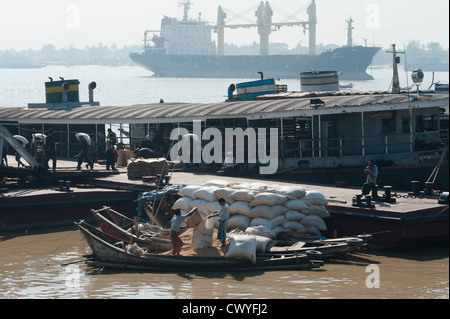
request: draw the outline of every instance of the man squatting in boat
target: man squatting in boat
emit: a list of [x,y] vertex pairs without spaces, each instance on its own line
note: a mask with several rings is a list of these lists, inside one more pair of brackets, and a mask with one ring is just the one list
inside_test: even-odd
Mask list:
[[367,175],[366,183],[363,185],[362,192],[363,195],[366,196],[376,187],[376,183],[378,174],[378,168],[372,160],[370,160],[367,167],[366,167],[364,171]]

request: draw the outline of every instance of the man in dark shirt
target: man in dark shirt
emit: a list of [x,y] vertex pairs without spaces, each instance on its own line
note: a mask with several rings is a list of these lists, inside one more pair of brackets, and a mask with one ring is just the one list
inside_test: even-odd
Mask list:
[[53,162],[53,166],[52,168],[54,172],[56,169],[57,158],[56,153],[56,144],[54,135],[54,131],[53,129],[49,129],[47,136],[45,139],[45,160],[43,164],[43,165],[45,169],[49,169],[49,167],[48,163],[51,158]]
[[85,167],[89,169],[89,166],[92,171],[93,167],[93,163],[90,161],[89,154],[89,146],[87,142],[83,137],[79,138],[80,146],[80,151],[78,155],[78,161],[77,170],[81,170],[81,166],[83,162],[84,159],[87,163]]
[[151,150],[147,148],[142,148],[140,149],[139,149],[134,152],[137,159],[138,158],[143,158],[145,159],[154,158],[154,152]]

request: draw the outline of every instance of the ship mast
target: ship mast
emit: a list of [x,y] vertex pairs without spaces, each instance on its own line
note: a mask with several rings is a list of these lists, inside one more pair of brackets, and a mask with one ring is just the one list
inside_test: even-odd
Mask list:
[[352,24],[353,24],[354,20],[350,17],[350,19],[346,21],[348,25],[347,42],[347,47],[352,47],[353,45],[353,30],[355,29]]
[[224,28],[230,28],[234,29],[239,28],[244,28],[257,27],[260,38],[260,55],[269,55],[269,37],[274,28],[278,29],[283,26],[293,26],[300,25],[309,31],[309,53],[314,55],[316,52],[316,27],[317,23],[316,6],[315,0],[312,1],[307,8],[308,21],[287,22],[275,23],[272,22],[273,11],[268,1],[260,3],[255,14],[257,18],[256,23],[227,25],[225,21],[227,15],[220,5],[218,9],[217,24],[215,27],[215,31],[218,35],[218,46],[217,55],[224,55]]
[[402,52],[396,51],[396,44],[392,44],[393,51],[387,51],[388,53],[392,53],[393,55],[393,70],[392,89],[392,93],[400,93],[401,90],[400,85],[398,70],[398,65],[400,62],[400,57],[396,55],[399,54],[405,54],[405,52]]
[[265,6],[262,1],[255,14],[257,18],[258,32],[260,36],[260,55],[269,55],[269,35],[271,34],[272,20],[273,12],[268,2],[267,1]]
[[316,15],[317,10],[315,0],[312,0],[312,2],[308,8],[307,11],[309,18],[308,22],[309,26],[309,54],[313,55],[316,54],[316,33],[317,17],[317,13]]
[[184,6],[184,10],[183,21],[186,22],[189,20],[189,11],[192,4],[190,1],[191,0],[187,0],[184,2],[180,2],[179,4],[180,6]]

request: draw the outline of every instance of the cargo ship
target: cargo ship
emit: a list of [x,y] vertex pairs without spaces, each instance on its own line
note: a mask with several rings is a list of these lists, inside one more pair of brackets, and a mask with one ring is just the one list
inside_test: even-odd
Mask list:
[[[347,45],[342,47],[316,54],[316,5],[313,0],[308,8],[309,19],[305,22],[272,23],[272,11],[269,3],[261,3],[256,14],[258,21],[253,25],[225,25],[225,19],[226,15],[221,7],[219,7],[217,25],[214,26],[200,18],[196,19],[189,18],[190,1],[182,3],[184,7],[184,16],[182,20],[168,17],[163,18],[161,24],[161,30],[145,31],[144,51],[140,53],[131,53],[130,58],[138,65],[154,73],[154,76],[165,77],[194,78],[254,78],[256,73],[261,72],[268,77],[290,79],[298,79],[300,72],[334,70],[338,71],[342,80],[373,80],[372,76],[368,74],[367,70],[380,47],[353,46],[352,37],[352,19],[347,20],[348,26]],[[309,53],[301,55],[269,55],[269,37],[272,27],[280,27],[284,25],[302,25],[309,33]],[[260,37],[261,55],[224,55],[224,28],[257,27]],[[218,44],[217,49],[212,37],[212,32],[218,33]],[[159,32],[150,39],[148,35],[153,32]]]

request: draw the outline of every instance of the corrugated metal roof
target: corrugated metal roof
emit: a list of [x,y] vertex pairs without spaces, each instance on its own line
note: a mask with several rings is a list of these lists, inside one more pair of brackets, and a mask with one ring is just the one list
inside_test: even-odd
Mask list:
[[[131,123],[135,121],[176,120],[189,120],[197,118],[241,117],[270,116],[282,116],[282,114],[299,112],[310,115],[323,114],[333,111],[340,112],[341,108],[345,108],[345,112],[357,112],[375,110],[374,106],[386,106],[386,109],[409,107],[407,94],[402,94],[370,93],[372,94],[342,94],[318,95],[304,94],[297,98],[286,98],[276,99],[268,99],[249,101],[238,101],[202,104],[182,103],[172,103],[125,106],[86,106],[65,110],[32,109],[12,107],[8,108],[0,107],[0,120],[26,122],[53,121],[58,123],[83,122],[81,121],[115,123],[119,121]],[[416,100],[412,100],[411,104],[415,107],[448,106],[448,95],[430,95],[422,95]],[[310,98],[320,98],[325,104],[317,108],[310,104]]]

